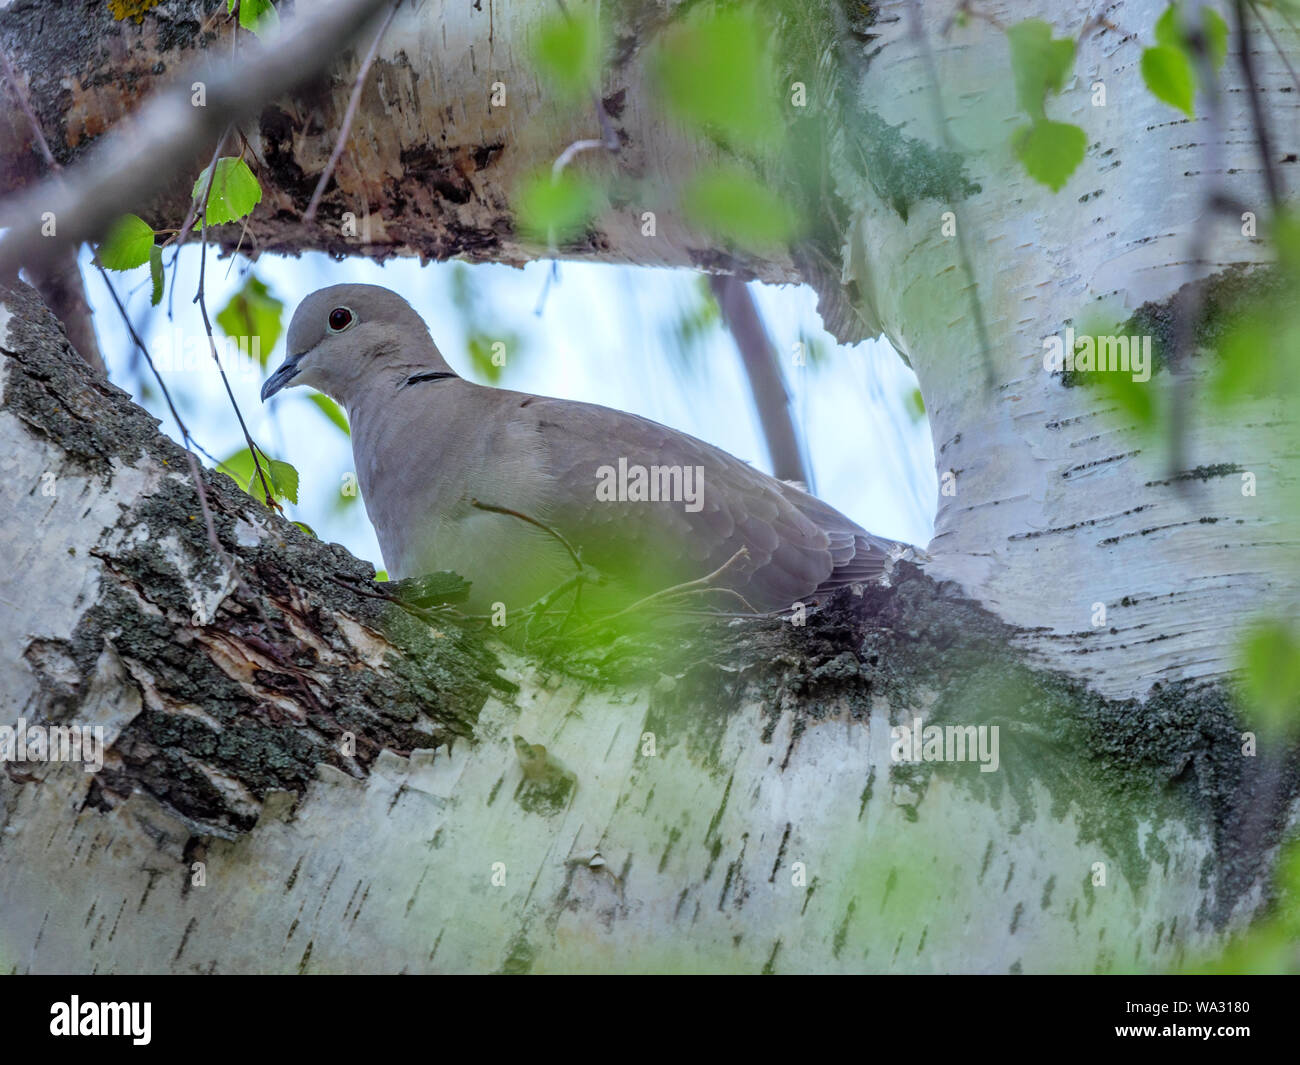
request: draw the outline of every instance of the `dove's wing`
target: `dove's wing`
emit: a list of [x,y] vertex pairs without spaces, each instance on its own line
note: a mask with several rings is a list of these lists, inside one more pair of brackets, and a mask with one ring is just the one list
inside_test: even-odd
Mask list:
[[[523,397],[515,411],[534,420],[553,482],[546,521],[583,551],[584,561],[646,591],[707,575],[725,564],[743,546],[749,556],[726,570],[717,583],[735,590],[759,610],[783,609],[817,591],[876,579],[883,570],[891,542],[873,536],[834,509],[806,493],[757,470],[725,452],[694,437],[640,417],[596,405],[538,397]],[[703,472],[697,500],[641,501],[601,499],[596,486],[619,468],[622,459],[629,468],[674,467]]]

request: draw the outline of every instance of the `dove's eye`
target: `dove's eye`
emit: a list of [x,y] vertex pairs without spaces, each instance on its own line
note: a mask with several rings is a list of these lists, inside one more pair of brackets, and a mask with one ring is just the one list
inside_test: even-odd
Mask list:
[[337,307],[330,311],[328,318],[328,326],[331,331],[336,332],[340,332],[348,327],[353,322],[353,314],[348,308],[342,307]]

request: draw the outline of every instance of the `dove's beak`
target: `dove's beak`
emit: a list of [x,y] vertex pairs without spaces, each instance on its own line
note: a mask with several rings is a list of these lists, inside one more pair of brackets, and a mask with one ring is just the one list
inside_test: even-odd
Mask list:
[[265,382],[261,390],[261,398],[263,402],[287,386],[290,382],[299,372],[298,362],[301,356],[289,356],[273,373]]

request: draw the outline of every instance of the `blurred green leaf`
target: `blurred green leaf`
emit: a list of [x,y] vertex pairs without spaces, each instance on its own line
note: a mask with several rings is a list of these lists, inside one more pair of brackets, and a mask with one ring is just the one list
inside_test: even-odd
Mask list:
[[1076,125],[1041,119],[1018,129],[1013,136],[1013,150],[1031,177],[1055,191],[1062,187],[1083,159],[1088,144],[1084,130]]
[[492,357],[492,339],[477,333],[468,339],[468,348],[474,373],[481,379],[493,384],[499,381],[504,367],[493,362]]
[[[262,502],[266,501],[261,479],[256,472],[251,452],[245,447],[222,461],[218,468],[232,478],[247,493]],[[299,475],[295,468],[288,463],[278,460],[262,458],[262,468],[270,484],[272,495],[278,499],[286,499],[296,504],[298,500]]]
[[913,389],[908,397],[908,408],[912,416],[914,422],[920,422],[925,416],[926,410],[922,394],[919,389]]
[[533,57],[539,69],[560,92],[572,96],[582,95],[599,84],[600,43],[598,22],[593,11],[576,11],[569,14],[557,13],[542,19],[534,42]]
[[337,427],[346,435],[350,437],[350,427],[345,413],[330,397],[318,392],[309,392],[308,396],[309,400]]
[[305,523],[300,521],[294,521],[291,523],[313,538],[320,539],[312,527]]
[[1040,19],[1029,19],[1013,25],[1006,31],[1010,46],[1012,67],[1016,86],[1017,97],[1020,107],[1034,119],[1045,119],[1044,102],[1047,92],[1060,93],[1073,64],[1076,43],[1070,38],[1052,39],[1052,26]]
[[1161,422],[1161,410],[1157,403],[1158,387],[1156,377],[1145,381],[1134,381],[1130,373],[1118,372],[1096,372],[1087,375],[1090,383],[1126,415],[1140,432],[1154,434],[1159,430]]
[[543,243],[563,244],[583,232],[595,210],[597,199],[597,189],[593,184],[566,171],[555,181],[548,170],[526,180],[516,196],[516,214],[520,231],[533,240]]
[[721,327],[721,312],[707,276],[699,275],[691,287],[692,296],[687,303],[679,303],[679,313],[666,323],[664,347],[679,371],[692,373],[703,365],[696,357],[703,350],[707,338]]
[[[241,158],[223,157],[218,159],[207,206],[206,217],[208,225],[222,224],[237,220],[249,214],[261,199],[262,193],[259,183],[248,166]],[[195,202],[201,204],[208,184],[209,167],[205,167],[196,181],[192,193]],[[195,221],[195,229],[201,227],[203,219]]]
[[695,223],[716,233],[743,249],[760,252],[778,247],[790,239],[796,229],[796,220],[787,203],[770,188],[739,167],[726,167],[703,172],[691,180],[682,191],[685,214]]
[[825,367],[830,365],[831,360],[830,347],[822,338],[805,332],[801,330],[799,336],[799,343],[802,344],[807,366],[814,371],[818,371]]
[[1216,69],[1222,66],[1226,58],[1227,53],[1228,25],[1220,13],[1209,6],[1204,6],[1201,10],[1210,58]]
[[[1154,32],[1157,44],[1174,48],[1182,52],[1189,61],[1189,65],[1194,69],[1194,54],[1178,6],[1171,3],[1156,22]],[[1209,56],[1216,69],[1225,61],[1227,49],[1228,27],[1221,14],[1209,6],[1201,7],[1202,24]]]
[[249,351],[253,349],[253,338],[257,338],[257,348],[260,365],[265,368],[282,330],[283,302],[271,295],[268,287],[253,274],[249,274],[243,285],[216,316],[217,323],[226,335],[234,339],[248,338]]
[[1241,669],[1241,686],[1251,717],[1260,727],[1279,732],[1295,731],[1300,719],[1297,711],[1300,706],[1300,640],[1293,626],[1278,617],[1258,621],[1248,627],[1239,642],[1238,659]]
[[155,244],[150,250],[149,260],[151,280],[151,305],[156,306],[162,301],[164,276],[161,249]]
[[1158,45],[1144,50],[1141,60],[1141,71],[1148,89],[1159,99],[1184,112],[1191,118],[1194,114],[1194,94],[1195,84],[1192,66],[1186,54],[1179,48],[1169,45]]
[[[251,31],[260,36],[264,33],[274,30],[279,26],[278,14],[271,0],[239,0],[239,23],[241,28]],[[236,0],[227,0],[227,13],[233,12]]]
[[688,124],[746,145],[761,144],[774,139],[785,127],[778,103],[772,60],[766,44],[773,30],[751,4],[719,9],[694,9],[684,20],[668,29],[654,55],[654,71],[667,108]]
[[376,570],[375,581],[380,582],[387,582],[389,578],[387,571],[383,569]]
[[474,286],[470,267],[463,262],[454,261],[450,283],[450,297],[454,307],[468,317],[472,315],[477,303],[477,291]]
[[126,214],[116,221],[97,250],[98,261],[108,270],[126,270],[135,268],[149,261],[154,243],[154,231],[144,220],[133,214]]
[[[1207,393],[1212,403],[1223,408],[1247,397],[1269,396],[1277,390],[1283,352],[1278,348],[1275,333],[1277,326],[1286,323],[1267,317],[1263,312],[1266,308],[1258,307],[1237,317],[1218,344],[1218,359],[1211,372]],[[1300,338],[1293,335],[1292,342],[1300,342]]]
[[1184,40],[1179,21],[1179,15],[1176,3],[1170,3],[1158,19],[1154,27],[1154,34],[1157,44],[1182,49],[1184,45]]

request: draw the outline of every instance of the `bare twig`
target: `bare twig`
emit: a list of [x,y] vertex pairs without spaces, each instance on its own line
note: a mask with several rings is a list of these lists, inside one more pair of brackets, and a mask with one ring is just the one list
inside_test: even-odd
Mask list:
[[222,381],[249,449],[255,469],[263,488],[267,505],[277,511],[281,509],[272,492],[258,456],[258,449],[252,439],[235,397],[217,350],[205,299],[206,240],[209,199],[215,177],[220,152],[229,133],[229,126],[218,141],[208,173],[208,178],[199,209],[201,220],[200,270],[197,289],[194,301],[198,303],[205,328],[211,356],[218,369]]
[[384,18],[359,69],[334,148],[316,186],[303,218],[304,224],[313,222],[324,191],[331,178],[348,139],[369,70],[376,56],[378,47],[402,0],[395,0]]
[[759,613],[741,594],[733,589],[713,586],[713,582],[734,565],[749,555],[748,548],[743,546],[725,562],[709,574],[650,594],[611,615],[606,616],[574,630],[574,635],[608,623],[631,612],[656,602],[688,594],[697,594],[701,592],[729,594],[740,600],[753,614]]
[[1282,198],[1280,182],[1272,159],[1271,137],[1258,86],[1248,32],[1245,0],[1235,0],[1234,8],[1239,61],[1247,88],[1247,94],[1255,130],[1261,165],[1272,210],[1276,215]]
[[1296,88],[1300,90],[1300,79],[1287,54],[1275,36],[1271,27],[1260,12],[1255,0],[1249,0],[1250,9],[1256,20],[1269,38],[1282,62],[1286,67]]
[[105,269],[97,264],[106,286],[132,340],[144,358],[159,387],[182,436],[191,475],[197,492],[209,542],[214,552],[237,582],[243,584],[234,564],[223,548],[217,535],[199,465],[191,449],[192,439],[188,429],[178,412],[167,387],[158,371],[149,351],[141,339],[121,300],[109,279]]
[[476,499],[470,499],[471,505],[481,510],[515,517],[528,523],[546,532],[558,541],[565,549],[576,566],[580,571],[585,568],[578,554],[566,538],[556,530],[525,514],[511,509],[483,503]]

